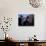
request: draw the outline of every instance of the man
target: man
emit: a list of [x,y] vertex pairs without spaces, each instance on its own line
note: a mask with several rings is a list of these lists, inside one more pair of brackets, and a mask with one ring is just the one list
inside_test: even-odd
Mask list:
[[18,19],[18,25],[21,26],[22,26],[22,20],[23,16],[21,14]]

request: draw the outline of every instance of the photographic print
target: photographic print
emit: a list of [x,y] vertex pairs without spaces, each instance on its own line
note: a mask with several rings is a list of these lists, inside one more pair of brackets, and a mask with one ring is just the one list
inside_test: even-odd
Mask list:
[[18,26],[34,26],[34,14],[19,14],[18,17]]

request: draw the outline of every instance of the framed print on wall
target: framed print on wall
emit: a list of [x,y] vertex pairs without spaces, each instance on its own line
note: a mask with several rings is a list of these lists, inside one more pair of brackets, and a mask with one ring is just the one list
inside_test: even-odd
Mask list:
[[34,26],[34,14],[18,14],[18,26]]

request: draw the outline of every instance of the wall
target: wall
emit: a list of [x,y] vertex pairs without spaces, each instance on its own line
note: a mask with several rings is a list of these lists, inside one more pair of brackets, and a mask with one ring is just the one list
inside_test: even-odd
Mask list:
[[45,26],[44,31],[45,29],[44,34],[44,39],[46,39],[46,15],[45,17],[45,24],[44,24]]
[[[29,37],[31,37],[35,34],[37,35],[37,37],[39,40],[44,40],[45,39],[45,34],[44,33],[45,33],[45,28],[44,27],[45,27],[45,15],[46,15],[46,8],[45,8],[46,6],[43,4],[43,7],[39,7],[39,8],[34,8],[30,6],[29,1],[28,0],[0,0],[0,17],[6,16],[6,17],[13,17],[13,22],[12,22],[12,25],[10,31],[7,32],[10,34],[11,37],[13,37],[15,39],[16,38],[17,40],[19,39],[19,40],[27,40]],[[34,27],[19,27],[17,24],[18,24],[18,13],[22,13],[23,14],[23,13],[31,13],[31,14],[33,13],[33,14],[35,14],[35,26]],[[4,37],[0,36],[0,39],[2,39],[3,38],[4,39]],[[0,35],[3,35],[1,34],[2,33],[2,31],[0,31],[1,32]],[[12,35],[12,36],[11,35]]]

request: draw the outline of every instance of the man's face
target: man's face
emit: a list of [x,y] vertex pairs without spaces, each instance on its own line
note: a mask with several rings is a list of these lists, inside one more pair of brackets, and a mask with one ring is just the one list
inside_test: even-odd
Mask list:
[[28,21],[30,23],[32,23],[32,16],[29,16]]

